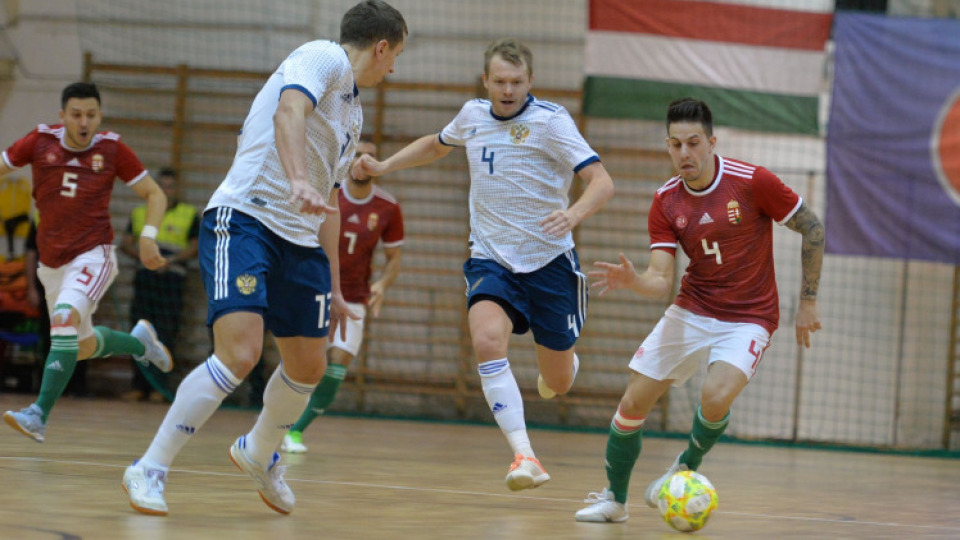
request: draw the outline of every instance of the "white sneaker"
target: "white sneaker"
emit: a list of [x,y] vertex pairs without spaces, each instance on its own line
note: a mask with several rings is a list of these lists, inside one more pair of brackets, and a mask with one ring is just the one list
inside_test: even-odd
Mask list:
[[11,427],[39,443],[44,442],[46,425],[42,420],[42,411],[35,403],[19,411],[6,411],[3,416],[4,421]]
[[649,485],[646,490],[644,496],[646,504],[652,508],[658,508],[658,498],[662,487],[667,480],[674,474],[680,471],[690,470],[688,466],[680,462],[680,458],[684,452],[680,452],[673,463],[666,471],[663,475]]
[[506,477],[506,483],[508,488],[513,491],[536,488],[550,480],[550,476],[541,465],[536,458],[524,456],[520,454],[516,454],[515,458]]
[[295,496],[283,478],[286,467],[279,465],[280,455],[275,452],[269,466],[265,469],[248,457],[245,447],[245,436],[240,436],[230,449],[230,458],[238,468],[251,476],[257,486],[259,494],[265,503],[272,509],[283,514],[291,513],[295,505]]
[[154,365],[163,373],[169,373],[173,368],[173,360],[168,348],[160,341],[152,324],[148,321],[144,319],[140,319],[129,333],[144,345],[145,351],[142,356],[138,356],[134,355],[134,359],[142,364],[148,362]]
[[122,486],[125,492],[129,495],[131,507],[139,512],[150,515],[167,516],[168,508],[163,496],[164,486],[167,472],[158,468],[149,469],[140,464],[138,460],[128,467],[124,474]]
[[301,454],[307,452],[307,448],[302,442],[302,432],[290,431],[284,436],[280,449],[283,452],[293,454]]
[[576,512],[575,517],[575,521],[586,522],[621,522],[625,521],[629,518],[626,505],[620,503],[615,500],[614,493],[605,488],[600,492],[591,492],[584,501],[588,506]]
[[549,388],[543,379],[542,375],[538,375],[538,379],[537,383],[538,391],[539,395],[544,399],[548,400],[553,398],[557,395],[556,392]]

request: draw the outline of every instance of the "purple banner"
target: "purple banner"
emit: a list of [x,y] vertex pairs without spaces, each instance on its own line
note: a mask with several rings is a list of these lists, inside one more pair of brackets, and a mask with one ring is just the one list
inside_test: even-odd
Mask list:
[[960,20],[890,18],[877,15],[838,13],[835,18],[834,36],[836,47],[834,84],[827,141],[827,168],[826,249],[828,253],[928,260],[960,265]]

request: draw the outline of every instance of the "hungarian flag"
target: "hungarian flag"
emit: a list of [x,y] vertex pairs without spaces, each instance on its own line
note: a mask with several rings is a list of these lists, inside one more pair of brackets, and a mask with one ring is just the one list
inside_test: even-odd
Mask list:
[[944,19],[909,19],[850,13],[837,15],[835,30],[835,78],[827,140],[827,169],[826,248],[829,253],[927,260],[960,265],[960,59],[960,21]]
[[825,45],[830,33],[832,13],[754,7],[732,3],[683,0],[591,0],[584,62],[586,77],[583,110],[587,116],[664,120],[667,105],[676,98],[691,96],[707,102],[713,111],[715,123],[754,131],[818,134],[818,97],[824,81]]

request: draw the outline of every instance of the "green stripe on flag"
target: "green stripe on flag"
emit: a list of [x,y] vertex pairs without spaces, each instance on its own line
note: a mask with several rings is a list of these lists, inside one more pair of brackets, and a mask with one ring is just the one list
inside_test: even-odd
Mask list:
[[818,98],[709,87],[691,84],[658,82],[654,81],[600,77],[588,77],[584,89],[583,113],[589,117],[642,119],[665,122],[667,107],[674,99],[690,96],[705,101],[712,110],[715,125],[755,131],[818,135]]

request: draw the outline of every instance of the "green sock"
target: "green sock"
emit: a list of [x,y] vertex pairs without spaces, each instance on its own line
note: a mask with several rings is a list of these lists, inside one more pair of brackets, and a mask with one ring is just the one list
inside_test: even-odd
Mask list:
[[638,429],[628,432],[624,432],[611,423],[606,450],[606,471],[610,489],[614,494],[616,501],[624,505],[627,501],[628,489],[632,470],[641,452],[642,446],[642,429]]
[[327,407],[332,403],[347,372],[347,367],[342,365],[332,363],[329,364],[323,377],[311,396],[307,407],[304,411],[300,418],[291,429],[291,431],[303,432],[316,418],[324,412]]
[[53,327],[51,334],[51,347],[44,368],[39,395],[35,403],[43,412],[41,419],[45,424],[54,404],[61,395],[69,382],[76,367],[78,355],[78,340],[76,328],[68,327]]
[[142,343],[136,338],[128,333],[116,331],[104,326],[94,326],[94,333],[97,343],[95,352],[91,356],[91,358],[97,358],[108,357],[114,355],[126,355],[141,356],[145,353],[145,349]]
[[692,470],[697,470],[701,463],[704,456],[714,445],[725,430],[729,422],[730,415],[729,411],[719,422],[710,422],[704,419],[702,415],[702,410],[699,406],[694,419],[690,440],[687,449],[681,457],[680,461],[685,464]]

